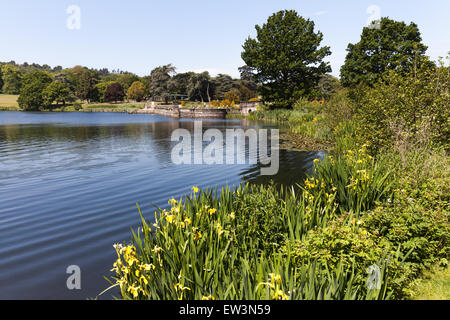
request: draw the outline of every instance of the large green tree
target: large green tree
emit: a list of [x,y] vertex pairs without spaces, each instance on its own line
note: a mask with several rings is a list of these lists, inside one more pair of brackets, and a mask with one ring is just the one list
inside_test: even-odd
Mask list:
[[0,93],[2,92],[3,82],[2,70],[2,66],[0,63]]
[[21,87],[22,77],[20,70],[16,67],[12,65],[8,64],[6,64],[2,66],[2,82],[3,80],[2,92],[6,94],[15,94],[19,93],[20,87]]
[[35,71],[24,76],[22,81],[22,85],[20,90],[20,94],[18,100],[19,105],[23,110],[28,111],[38,110],[44,103],[43,91],[44,91],[48,84],[52,83],[52,79],[48,73],[43,71]]
[[125,91],[127,91],[130,86],[135,82],[140,80],[138,76],[134,74],[130,73],[122,73],[124,74],[120,74],[116,82],[119,82],[122,86]]
[[212,80],[214,81],[215,89],[215,94],[216,98],[220,99],[224,99],[224,95],[231,90],[232,90],[235,85],[235,82],[231,76],[224,74],[219,74]]
[[190,100],[200,100],[202,103],[206,101],[210,102],[214,96],[214,92],[215,88],[212,80],[208,71],[203,71],[205,72],[193,74],[190,79],[188,86],[188,95]]
[[261,92],[264,100],[273,102],[280,106],[291,106],[296,99],[305,94],[309,93],[319,80],[321,75],[332,70],[328,63],[322,60],[331,53],[328,46],[320,47],[323,37],[322,33],[314,30],[315,25],[313,21],[301,17],[295,10],[284,10],[271,15],[263,26],[255,26],[257,32],[256,39],[248,38],[243,46],[242,58],[247,66],[247,70],[254,70],[254,80],[261,84]]
[[418,27],[414,22],[408,25],[403,22],[395,21],[385,17],[380,20],[379,28],[373,28],[367,27],[363,28],[361,38],[359,42],[355,44],[349,44],[347,50],[348,52],[344,64],[341,68],[341,82],[344,86],[349,87],[359,84],[371,85],[375,84],[382,74],[389,70],[394,70],[406,73],[412,69],[414,65],[422,61],[427,48],[421,41],[422,41]]
[[67,77],[71,84],[71,88],[77,98],[88,101],[95,97],[96,93],[94,89],[95,86],[98,82],[98,76],[96,72],[85,67],[80,66],[76,66],[66,71]]
[[143,100],[148,91],[146,86],[145,85],[145,84],[140,81],[136,81],[131,84],[127,91],[127,97],[130,99],[135,100],[139,102]]
[[180,73],[173,75],[169,81],[169,82],[168,86],[170,91],[174,93],[179,94],[187,95],[188,93],[188,87],[191,77],[196,74],[193,72],[187,72],[185,73]]
[[55,81],[51,83],[43,90],[42,94],[43,96],[43,101],[46,105],[50,105],[54,102],[56,101],[57,105],[59,102],[62,102],[64,106],[66,102],[69,99],[70,95],[70,91],[68,87],[64,84],[58,81]]
[[170,97],[171,90],[169,86],[171,77],[175,72],[175,67],[170,64],[166,65],[160,66],[152,70],[150,76],[150,93],[153,100],[163,100],[167,103]]

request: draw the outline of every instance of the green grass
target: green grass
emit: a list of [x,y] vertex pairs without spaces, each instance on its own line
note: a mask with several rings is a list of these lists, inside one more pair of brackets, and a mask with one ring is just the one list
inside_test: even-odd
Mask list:
[[0,110],[13,110],[11,111],[19,110],[19,107],[17,101],[18,95],[0,94]]
[[431,270],[424,273],[423,277],[419,280],[414,289],[415,293],[413,296],[413,299],[418,300],[450,300],[450,267],[443,268],[436,265]]
[[86,104],[82,106],[82,110],[79,111],[82,111],[89,112],[102,111],[123,112],[131,110],[135,110],[144,108],[144,103],[142,102],[140,103],[122,103],[114,104],[108,103],[90,104]]

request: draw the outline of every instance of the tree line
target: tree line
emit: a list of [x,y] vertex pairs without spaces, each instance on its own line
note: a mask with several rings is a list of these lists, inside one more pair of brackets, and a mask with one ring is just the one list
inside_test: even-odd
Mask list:
[[222,74],[213,77],[206,71],[202,73],[188,72],[176,74],[176,68],[171,64],[160,66],[152,70],[148,76],[140,77],[127,71],[102,69],[97,70],[79,66],[64,70],[60,65],[52,69],[49,65],[2,63],[0,70],[0,87],[3,93],[20,94],[19,105],[25,109],[32,110],[44,104],[63,103],[77,99],[88,102],[106,102],[121,101],[125,98],[140,101],[147,99],[168,102],[175,99],[174,95],[185,97],[190,100],[211,103],[217,100],[246,101],[256,97],[261,97],[262,101],[274,107],[291,107],[300,98],[326,100],[340,87],[356,88],[361,85],[371,87],[389,70],[405,74],[424,65],[436,67],[425,55],[427,47],[423,44],[418,26],[412,22],[408,24],[383,17],[378,24],[379,28],[364,27],[358,44],[348,44],[345,62],[340,71],[340,80],[328,74],[333,70],[325,59],[332,53],[328,46],[320,46],[324,35],[316,29],[314,22],[301,16],[295,10],[282,10],[270,16],[265,24],[256,26],[256,38],[245,39],[241,56],[246,65],[239,68],[240,79],[233,79],[230,75]]
[[200,73],[190,72],[176,73],[176,68],[170,64],[157,67],[150,72],[150,74],[142,77],[127,71],[115,70],[111,72],[106,68],[100,69],[93,69],[82,66],[64,69],[60,67],[51,68],[47,65],[41,66],[37,64],[17,64],[12,61],[5,63],[0,63],[0,92],[6,94],[19,94],[18,102],[20,107],[26,110],[37,110],[43,106],[49,107],[60,104],[64,105],[77,101],[82,101],[88,103],[119,102],[125,99],[137,101],[150,100],[167,102],[181,99],[193,101],[210,102],[227,99],[236,103],[257,97],[258,84],[250,79],[235,79],[228,75],[222,73],[213,78],[207,71]]

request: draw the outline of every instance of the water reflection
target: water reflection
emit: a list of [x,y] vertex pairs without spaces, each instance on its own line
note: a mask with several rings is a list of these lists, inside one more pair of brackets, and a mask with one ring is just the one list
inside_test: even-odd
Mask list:
[[[213,186],[237,185],[242,182],[267,183],[271,180],[286,185],[295,183],[304,177],[314,158],[320,157],[321,153],[280,150],[280,171],[274,177],[260,176],[260,165],[174,165],[171,161],[171,150],[174,143],[169,140],[174,129],[181,128],[193,131],[194,127],[193,121],[186,119],[181,120],[148,115],[61,113],[42,113],[0,112],[0,289],[0,299],[36,299],[83,299],[94,296],[108,286],[102,276],[109,274],[114,256],[113,243],[130,240],[130,226],[136,227],[139,221],[135,203],[139,203],[145,215],[149,218],[153,217],[154,206],[166,207],[168,199],[173,196],[177,198],[189,192],[193,185],[202,187]],[[273,127],[258,122],[237,120],[203,120],[203,129],[216,128],[222,131],[234,128],[262,128]],[[73,264],[80,265],[83,274],[81,291],[69,291],[65,286],[67,266]]]

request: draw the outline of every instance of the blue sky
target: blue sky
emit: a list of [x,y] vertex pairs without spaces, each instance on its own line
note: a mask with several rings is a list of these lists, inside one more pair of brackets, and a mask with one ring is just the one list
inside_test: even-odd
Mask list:
[[[242,45],[247,37],[255,35],[254,24],[263,24],[272,13],[284,9],[295,9],[300,15],[312,19],[324,36],[323,44],[331,47],[332,54],[328,59],[336,76],[345,58],[347,44],[359,41],[361,32],[371,15],[366,11],[372,4],[379,7],[381,15],[397,20],[417,23],[422,34],[423,42],[429,47],[427,53],[434,60],[450,51],[450,0],[444,0],[392,0],[386,1],[344,0],[340,1],[266,0],[189,0],[130,0],[126,1],[112,0],[28,0],[0,1],[0,61],[33,62],[55,66],[71,67],[78,64],[96,68],[123,69],[142,75],[148,74],[154,67],[170,63],[174,64],[179,72],[208,70],[212,74],[225,73],[238,77],[238,67],[244,64],[241,58]],[[78,5],[81,11],[81,29],[71,31],[66,25],[69,15],[66,11],[70,5]]]

